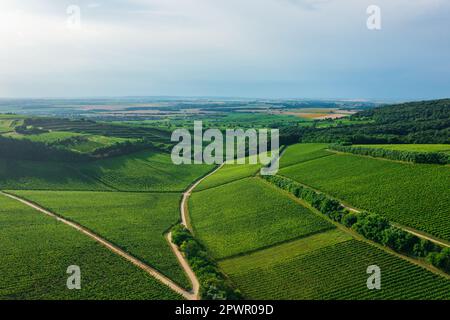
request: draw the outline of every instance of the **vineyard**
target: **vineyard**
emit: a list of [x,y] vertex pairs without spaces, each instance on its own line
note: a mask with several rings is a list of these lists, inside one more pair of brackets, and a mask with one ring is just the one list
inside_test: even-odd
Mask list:
[[168,229],[178,221],[179,217],[178,207],[180,195],[176,194],[121,193],[89,192],[51,192],[29,191],[16,191],[15,194],[32,201],[44,207],[86,227],[112,242],[146,263],[153,266],[177,282],[185,286],[189,286],[188,281],[168,245],[163,235]]
[[247,178],[218,187],[194,193],[190,198],[189,209],[195,234],[208,248],[215,258],[219,259],[243,253],[333,228],[335,227],[319,217],[274,187],[257,178]]
[[180,192],[186,189],[191,183],[211,170],[214,166],[206,165],[182,165],[178,166],[172,163],[170,155],[168,154],[151,151],[145,151],[130,155],[101,160],[78,165],[78,169],[85,175],[93,178],[117,190],[124,191],[176,191]]
[[325,150],[327,148],[327,144],[296,144],[288,147],[284,153],[280,160],[280,166],[281,168],[290,166],[296,164],[319,158],[327,156],[333,154]]
[[195,191],[199,191],[223,185],[227,183],[253,176],[258,173],[261,167],[259,164],[226,164],[218,171],[213,175],[210,176],[199,184],[195,190]]
[[[9,198],[0,195],[0,254],[2,261],[0,265],[0,300],[20,299],[71,299],[182,299],[177,295],[144,272],[77,231]],[[71,265],[78,265],[82,271],[82,290],[68,290],[66,286],[67,277],[66,268]]]
[[100,136],[137,139],[146,138],[153,142],[166,143],[170,143],[170,133],[171,132],[155,128],[131,126],[114,124],[102,123],[86,120],[75,120],[51,118],[27,118],[24,124],[41,128],[45,130],[58,131],[65,131],[90,134]]
[[7,189],[21,190],[19,189],[39,190],[113,190],[102,183],[92,178],[82,174],[74,167],[66,163],[47,162],[35,161],[4,159],[0,159],[0,188],[4,190]]
[[[227,260],[220,262],[221,268],[229,275],[231,280],[239,287],[247,298],[256,299],[288,299],[361,300],[390,299],[394,300],[403,299],[450,299],[450,281],[365,243],[355,240],[347,240],[343,237],[332,239],[324,239],[324,235],[317,235],[310,238],[300,239],[296,244],[287,244],[248,255]],[[367,277],[366,268],[373,264],[380,266],[382,277],[382,290],[368,290],[366,285]]]
[[390,144],[386,145],[353,145],[356,147],[373,148],[378,149],[397,150],[402,151],[425,152],[437,152],[450,153],[450,145],[444,144]]
[[379,160],[360,156],[339,154],[280,169],[279,174],[295,180],[327,193],[355,207],[383,215],[395,222],[432,234],[445,240],[450,240],[450,208],[448,204],[450,200],[450,171],[448,166],[412,164],[405,164],[384,160]]

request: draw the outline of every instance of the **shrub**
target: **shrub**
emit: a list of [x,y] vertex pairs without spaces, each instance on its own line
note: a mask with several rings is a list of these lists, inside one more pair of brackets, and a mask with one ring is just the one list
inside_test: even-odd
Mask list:
[[341,220],[342,224],[343,224],[347,227],[350,228],[356,223],[358,218],[356,213],[352,212],[348,212],[350,213],[345,214]]
[[362,213],[358,215],[357,221],[352,227],[353,229],[368,239],[377,242],[381,242],[383,237],[382,232],[386,229],[390,227],[390,223],[387,219],[376,214],[370,213]]
[[192,269],[196,274],[200,283],[200,294],[203,299],[212,300],[234,300],[241,299],[242,297],[239,291],[232,288],[225,276],[221,273],[212,259],[208,254],[206,250],[192,235],[183,225],[178,225],[172,228],[172,240],[174,244],[176,244],[185,255]]

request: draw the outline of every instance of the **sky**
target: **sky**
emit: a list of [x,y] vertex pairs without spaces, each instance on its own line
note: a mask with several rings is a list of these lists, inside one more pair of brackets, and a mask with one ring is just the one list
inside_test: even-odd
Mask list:
[[[0,5],[0,97],[86,97],[111,96],[205,96],[271,98],[374,99],[412,100],[450,97],[450,1],[444,0],[148,0],[1,0]],[[381,30],[371,30],[366,26],[369,15],[366,10],[371,4],[380,8]]]

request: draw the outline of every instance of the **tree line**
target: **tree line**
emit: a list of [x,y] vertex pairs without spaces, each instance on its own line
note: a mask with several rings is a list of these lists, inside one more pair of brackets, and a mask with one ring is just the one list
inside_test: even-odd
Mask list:
[[394,150],[379,148],[357,147],[349,145],[337,144],[333,144],[328,147],[332,150],[368,156],[385,158],[393,160],[403,161],[415,163],[438,164],[444,165],[450,163],[450,155],[444,153],[438,152],[418,152],[414,151]]
[[241,299],[242,296],[239,290],[234,289],[226,278],[221,272],[214,261],[209,255],[207,251],[192,235],[183,225],[176,225],[172,230],[172,242],[177,245],[186,257],[192,269],[198,277],[200,284],[200,294],[203,300],[234,300]]

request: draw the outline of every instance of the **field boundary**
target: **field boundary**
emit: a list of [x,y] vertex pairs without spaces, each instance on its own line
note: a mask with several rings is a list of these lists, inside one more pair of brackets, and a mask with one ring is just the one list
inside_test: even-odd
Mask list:
[[[404,231],[416,236],[422,239],[428,240],[436,244],[444,246],[450,248],[450,243],[444,240],[422,231],[391,221],[391,224],[403,230]],[[292,180],[301,185],[308,188],[320,193],[324,194],[330,198],[337,200],[343,207],[349,210],[357,213],[364,212],[370,212],[370,210],[365,210],[354,207],[345,202],[340,199],[330,195],[324,192],[319,189],[315,188],[286,176],[279,174],[278,176]],[[388,159],[387,159],[389,161],[393,161]],[[383,216],[385,215],[380,214]]]
[[319,230],[306,234],[298,236],[293,238],[278,242],[268,245],[260,247],[254,249],[239,253],[228,256],[221,258],[215,260],[219,262],[244,256],[248,255],[276,247],[282,245],[292,242],[298,241],[299,240],[308,238],[312,236],[331,231],[336,229],[337,228],[333,225],[329,226],[331,227],[325,229]]
[[[428,263],[423,262],[422,260],[416,259],[406,255],[401,254],[388,247],[384,246],[380,244],[370,240],[364,237],[360,234],[350,228],[348,228],[341,224],[320,213],[318,210],[303,200],[299,198],[287,191],[279,188],[275,186],[272,186],[278,189],[285,193],[300,205],[305,207],[312,211],[316,215],[330,222],[338,229],[351,235],[355,239],[366,243],[370,245],[385,251],[386,252],[423,268],[429,271],[450,280],[450,275]],[[266,183],[270,183],[263,179]]]
[[77,223],[68,220],[51,211],[47,210],[32,202],[2,191],[0,191],[1,194],[14,200],[21,202],[21,203],[57,220],[73,228],[91,238],[112,252],[120,256],[133,264],[148,274],[168,287],[188,300],[198,300],[197,293],[192,291],[187,291],[181,287],[172,280],[144,262],[126,252],[114,244],[110,242],[88,229]]

